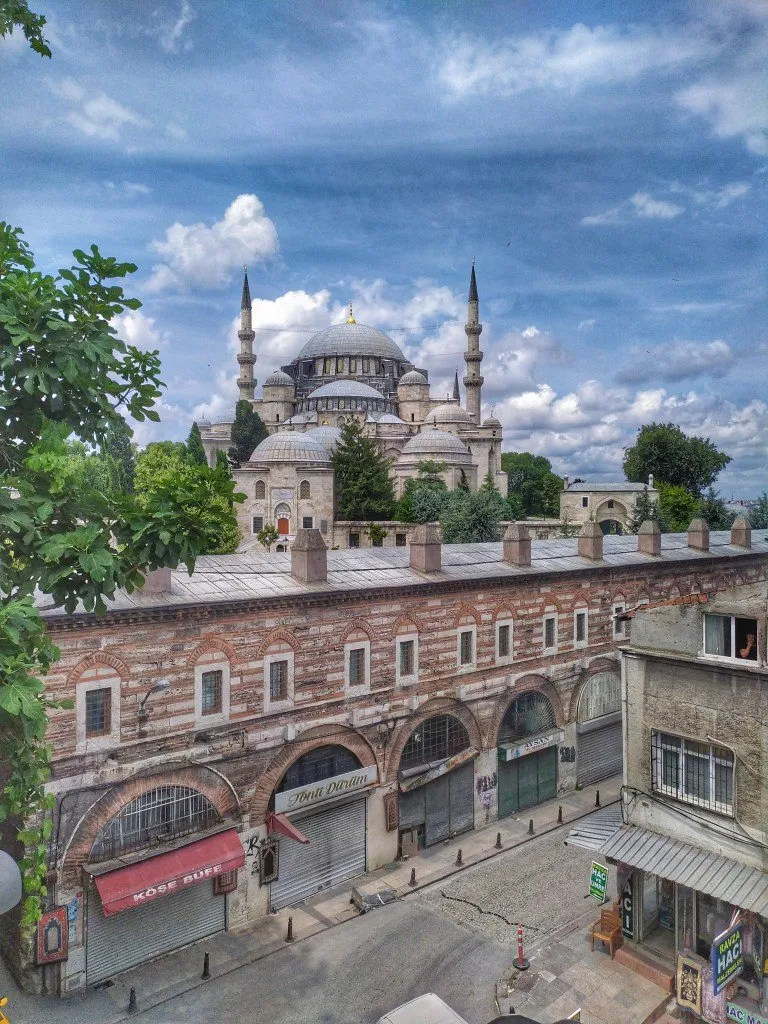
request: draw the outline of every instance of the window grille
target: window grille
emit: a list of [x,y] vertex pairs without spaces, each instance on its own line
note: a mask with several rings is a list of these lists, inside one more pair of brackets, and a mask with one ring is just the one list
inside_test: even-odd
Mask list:
[[111,729],[111,706],[112,692],[110,688],[88,690],[85,695],[85,737],[107,735]]
[[473,662],[473,632],[470,630],[460,632],[460,661],[461,665],[471,665]]
[[254,495],[255,499],[259,499],[263,500],[266,496],[266,486],[264,480],[256,481],[254,489]]
[[202,715],[220,714],[223,708],[222,704],[223,674],[222,670],[212,670],[214,671],[203,672],[201,682],[202,692],[201,709]]
[[311,486],[309,480],[301,481],[299,488],[299,497],[302,499],[309,499],[311,496]]
[[732,752],[726,748],[685,739],[653,730],[651,738],[652,752],[652,784],[653,790],[678,800],[717,812],[730,815],[734,814],[733,793],[734,759]]
[[302,519],[302,529],[313,529],[313,516],[303,516]]
[[413,640],[400,641],[399,648],[399,674],[402,676],[411,676],[414,672],[414,658],[415,646]]
[[503,624],[498,627],[498,653],[499,657],[508,657],[510,653],[510,642],[511,626],[508,624]]
[[587,496],[582,496],[581,503],[582,503],[582,507],[588,507],[589,501],[589,497]]
[[356,648],[349,651],[349,686],[356,686],[365,684],[365,657],[366,653],[365,648]]
[[406,533],[395,533],[395,543],[396,547],[405,547],[407,542]]
[[543,694],[536,691],[530,691],[515,699],[505,713],[500,730],[500,739],[507,740],[515,740],[547,731],[556,728],[556,720],[553,708],[548,698]]
[[406,769],[435,761],[439,761],[455,755],[468,748],[470,744],[467,731],[460,721],[452,715],[438,715],[427,719],[414,729],[403,750],[400,761],[400,769]]
[[349,548],[360,548],[360,534],[357,532],[351,532],[349,535]]
[[143,794],[128,804],[99,831],[90,853],[89,860],[95,862],[112,859],[121,854],[155,843],[173,840],[186,834],[210,828],[221,821],[220,816],[208,799],[201,793],[188,787],[170,786],[160,786]]
[[597,673],[588,680],[583,689],[579,700],[578,711],[578,722],[590,721],[599,717],[619,711],[621,707],[621,682],[620,675],[616,672],[607,671]]
[[270,663],[270,701],[282,701],[287,699],[288,673],[288,660],[279,660]]
[[278,792],[290,790],[354,771],[361,767],[361,761],[347,748],[337,745],[327,745],[315,749],[300,757],[291,765],[277,788]]
[[256,534],[263,529],[264,525],[264,518],[261,516],[253,516],[252,519],[252,533]]

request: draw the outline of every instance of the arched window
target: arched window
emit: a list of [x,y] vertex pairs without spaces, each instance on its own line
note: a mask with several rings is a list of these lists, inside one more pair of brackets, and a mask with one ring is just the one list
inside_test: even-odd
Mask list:
[[582,723],[619,711],[621,707],[621,682],[619,672],[605,671],[594,675],[584,685],[579,701],[577,716],[577,722]]
[[428,718],[414,729],[403,750],[400,761],[400,770],[445,759],[461,752],[470,746],[469,734],[463,724],[454,715],[444,714]]
[[326,745],[314,749],[301,756],[289,767],[275,792],[290,790],[354,771],[361,767],[361,763],[357,756],[341,745]]
[[309,480],[305,480],[300,482],[299,489],[299,497],[302,499],[309,499],[311,496],[311,488]]
[[188,787],[166,785],[147,791],[126,805],[100,830],[92,847],[89,859],[95,861],[113,859],[120,854],[162,841],[170,841],[189,833],[203,830],[219,823],[222,819],[215,808],[203,794]]
[[543,694],[537,691],[530,691],[515,699],[505,713],[499,732],[499,740],[515,740],[547,731],[556,727],[556,717],[549,699]]
[[254,491],[254,495],[255,499],[264,500],[266,496],[266,483],[262,480],[258,480],[255,484]]

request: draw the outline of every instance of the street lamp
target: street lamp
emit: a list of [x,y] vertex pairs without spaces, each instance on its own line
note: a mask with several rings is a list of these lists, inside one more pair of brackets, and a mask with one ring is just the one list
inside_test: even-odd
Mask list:
[[137,714],[138,721],[141,725],[148,720],[150,712],[146,705],[151,694],[167,691],[170,687],[170,681],[166,678],[162,678],[147,691],[138,707]]
[[17,905],[22,899],[22,882],[20,870],[15,860],[7,853],[0,851],[0,915],[7,912]]

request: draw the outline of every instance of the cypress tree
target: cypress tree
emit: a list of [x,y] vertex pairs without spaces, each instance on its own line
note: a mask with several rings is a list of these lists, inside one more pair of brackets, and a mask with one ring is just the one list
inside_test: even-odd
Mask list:
[[189,461],[193,464],[207,465],[207,460],[200,433],[197,423],[193,421],[186,443]]
[[268,436],[268,432],[261,418],[248,401],[242,399],[237,402],[234,421],[231,430],[231,446],[228,452],[230,461],[236,465],[247,462],[258,444]]
[[337,519],[358,521],[362,520],[375,521],[391,519],[394,503],[394,492],[389,463],[381,454],[375,440],[364,435],[361,425],[354,419],[342,424],[342,435],[332,457],[334,477]]
[[101,453],[109,467],[110,471],[111,489],[117,493],[133,493],[136,456],[135,449],[132,439],[133,433],[131,428],[122,417],[118,417],[110,426],[101,445]]

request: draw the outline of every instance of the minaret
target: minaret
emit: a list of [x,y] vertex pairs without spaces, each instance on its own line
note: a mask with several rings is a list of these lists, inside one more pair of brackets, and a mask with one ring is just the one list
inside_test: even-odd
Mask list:
[[456,370],[453,388],[453,394],[452,396],[454,401],[460,402],[460,395],[458,375],[458,370]]
[[253,345],[255,334],[252,328],[252,306],[246,267],[245,266],[242,294],[240,318],[240,329],[237,334],[240,342],[240,351],[237,356],[237,360],[240,367],[240,376],[237,382],[240,400],[253,401],[256,382],[253,373],[253,369],[256,359],[253,353]]
[[484,379],[480,374],[480,364],[483,358],[479,345],[479,338],[482,331],[482,326],[479,321],[479,302],[476,281],[474,263],[473,259],[468,298],[468,315],[465,330],[467,337],[467,348],[464,357],[467,367],[467,373],[463,380],[466,391],[466,410],[476,424],[480,425],[481,397],[481,390]]

